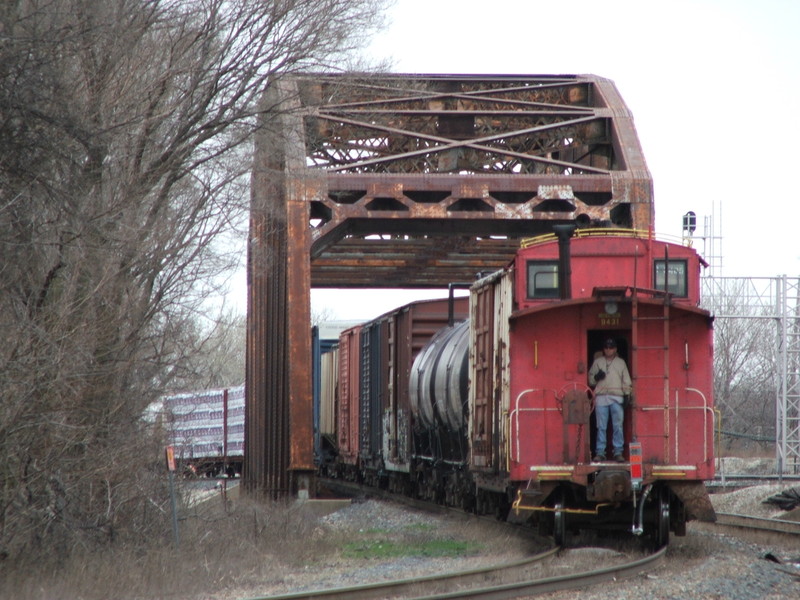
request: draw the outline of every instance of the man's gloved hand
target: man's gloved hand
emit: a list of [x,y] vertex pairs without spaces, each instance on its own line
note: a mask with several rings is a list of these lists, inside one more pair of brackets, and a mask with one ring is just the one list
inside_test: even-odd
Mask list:
[[595,375],[594,377],[595,381],[601,381],[606,378],[606,374],[601,368]]

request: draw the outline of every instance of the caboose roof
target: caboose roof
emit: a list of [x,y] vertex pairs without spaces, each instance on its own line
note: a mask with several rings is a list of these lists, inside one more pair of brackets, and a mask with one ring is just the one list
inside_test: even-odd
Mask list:
[[[676,239],[670,240],[648,231],[609,228],[605,229],[577,229],[569,240],[570,298],[593,298],[596,290],[605,289],[610,295],[613,290],[636,290],[637,296],[662,296],[666,293],[663,287],[665,265],[679,269],[684,281],[682,292],[673,296],[674,303],[695,305],[699,304],[699,272],[707,264],[691,246]],[[533,273],[550,273],[559,259],[559,243],[554,233],[525,240],[516,258],[516,267],[521,276],[517,278],[517,305],[523,309],[534,304],[550,303],[558,299],[551,296],[531,294],[527,286],[527,277]],[[535,265],[537,261],[545,266],[529,271],[529,265]]]

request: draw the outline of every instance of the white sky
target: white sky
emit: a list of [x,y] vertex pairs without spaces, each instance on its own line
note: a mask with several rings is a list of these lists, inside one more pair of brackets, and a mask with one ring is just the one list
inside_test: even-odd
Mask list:
[[[655,186],[656,232],[680,236],[682,215],[691,209],[698,215],[698,236],[703,234],[704,217],[712,217],[722,240],[722,276],[800,276],[800,195],[792,182],[800,172],[800,0],[572,0],[568,2],[533,0],[396,0],[389,29],[373,44],[370,53],[374,58],[393,57],[395,73],[594,74],[613,80],[631,112]],[[369,319],[417,297],[421,293],[312,290],[312,309],[338,319]]]

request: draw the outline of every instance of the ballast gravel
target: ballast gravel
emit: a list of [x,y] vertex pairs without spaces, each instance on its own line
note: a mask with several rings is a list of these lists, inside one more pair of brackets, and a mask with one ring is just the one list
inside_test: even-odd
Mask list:
[[392,502],[368,500],[354,502],[345,507],[320,518],[311,542],[325,538],[329,540],[334,537],[357,547],[366,540],[386,539],[395,542],[412,544],[416,541],[428,539],[461,541],[469,543],[472,549],[460,556],[416,556],[349,558],[340,553],[318,556],[314,563],[300,569],[287,567],[279,581],[266,582],[256,590],[250,590],[238,596],[257,596],[305,592],[312,590],[344,587],[472,569],[518,560],[529,556],[540,549],[532,546],[529,540],[510,529],[506,534],[466,513],[445,515],[417,511]]
[[[787,536],[768,534],[742,534],[735,530],[720,530],[713,525],[691,522],[686,537],[672,537],[664,563],[646,575],[616,582],[612,585],[591,587],[580,591],[580,600],[615,600],[631,598],[655,598],[663,600],[771,600],[800,598],[800,540]],[[763,502],[770,496],[785,489],[786,485],[771,484],[712,494],[712,502],[716,511],[742,514],[765,518],[800,520],[800,511],[784,512],[772,505]],[[548,594],[537,597],[546,600],[570,600],[576,597],[574,591]]]
[[[547,541],[532,534],[525,536],[505,532],[467,515],[460,516],[425,513],[386,501],[367,500],[352,503],[319,519],[310,543],[323,539],[357,540],[384,535],[400,540],[420,534],[445,539],[477,541],[474,551],[458,557],[403,556],[396,558],[347,557],[340,554],[317,557],[312,565],[287,568],[279,579],[266,582],[257,589],[239,590],[238,598],[350,586],[489,566],[520,559],[543,549]],[[800,542],[795,538],[770,534],[743,534],[737,530],[692,522],[685,537],[672,536],[664,563],[645,574],[605,585],[535,596],[547,600],[617,600],[631,598],[656,598],[664,600],[771,600],[800,598]],[[788,514],[763,500],[791,486],[774,484],[711,494],[715,510],[769,518],[800,519],[800,508]],[[634,557],[642,553],[636,541],[617,543],[600,540],[596,547],[577,547],[566,551],[552,562],[559,571],[591,570],[603,561],[617,561],[620,551]],[[577,546],[599,541],[578,538]]]
[[[656,598],[666,600],[748,600],[800,598],[800,545],[795,538],[758,534],[746,540],[737,530],[721,531],[709,524],[690,523],[687,537],[672,537],[665,561],[647,574],[601,586],[593,586],[580,591],[581,600],[617,600],[629,598]],[[312,567],[286,573],[281,582],[261,588],[261,594],[276,594],[355,585],[488,566],[519,559],[541,549],[524,537],[504,534],[466,515],[462,518],[424,513],[388,502],[368,500],[354,503],[319,519],[319,528],[314,536],[328,536],[335,532],[356,538],[370,532],[384,532],[388,535],[423,529],[435,528],[437,536],[445,538],[481,540],[477,554],[460,557],[419,557],[407,556],[391,559],[348,560],[341,557],[322,559]],[[786,487],[771,485],[743,489],[735,492],[714,494],[711,499],[717,510],[775,518],[788,516],[763,503],[764,498]],[[558,569],[591,570],[602,560],[613,560],[620,554],[616,548],[573,548],[557,559]],[[574,590],[536,596],[548,600],[570,600],[576,597]],[[624,551],[638,552],[636,543],[621,544]]]

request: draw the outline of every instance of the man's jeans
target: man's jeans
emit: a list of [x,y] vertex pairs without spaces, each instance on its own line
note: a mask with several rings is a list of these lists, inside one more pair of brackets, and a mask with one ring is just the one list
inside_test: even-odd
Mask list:
[[601,456],[605,455],[606,449],[607,427],[610,414],[612,420],[613,432],[612,442],[614,455],[622,455],[624,445],[623,428],[624,410],[623,406],[615,401],[612,401],[610,405],[605,406],[595,405],[595,414],[597,422],[596,454]]

